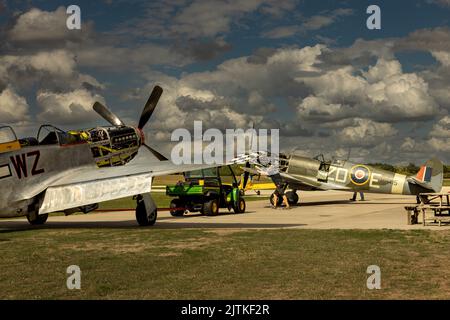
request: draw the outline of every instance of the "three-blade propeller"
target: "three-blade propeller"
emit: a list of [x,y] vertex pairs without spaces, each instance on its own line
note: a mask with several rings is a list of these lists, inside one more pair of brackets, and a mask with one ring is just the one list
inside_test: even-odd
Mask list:
[[[163,92],[163,89],[159,86],[155,86],[144,108],[138,123],[138,128],[142,133],[142,130],[149,120],[150,119]],[[95,102],[93,108],[95,111],[107,121],[114,126],[120,127],[121,126],[125,126],[124,122],[109,109],[105,106],[99,102]],[[157,158],[161,161],[168,160],[167,158],[157,151],[146,144],[142,140],[142,146],[144,146]]]

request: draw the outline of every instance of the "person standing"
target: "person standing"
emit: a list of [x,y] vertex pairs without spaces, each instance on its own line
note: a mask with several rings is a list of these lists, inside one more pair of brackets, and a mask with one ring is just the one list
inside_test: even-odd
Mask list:
[[356,190],[353,194],[353,197],[349,200],[352,201],[356,201],[357,196],[358,192],[360,196],[360,201],[364,201],[364,193],[362,191],[356,192]]

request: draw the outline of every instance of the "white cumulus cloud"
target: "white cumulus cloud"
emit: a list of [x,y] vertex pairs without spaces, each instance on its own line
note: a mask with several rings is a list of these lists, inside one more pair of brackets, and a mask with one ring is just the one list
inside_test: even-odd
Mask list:
[[25,98],[20,96],[9,86],[0,93],[0,123],[13,123],[23,121],[28,118],[28,111],[29,107],[27,102]]
[[44,91],[38,92],[36,99],[38,104],[42,110],[38,116],[38,120],[58,124],[71,124],[90,121],[95,117],[98,117],[92,109],[94,102],[98,101],[105,104],[104,99],[100,96],[83,89],[78,89],[71,92],[63,93],[59,93]]

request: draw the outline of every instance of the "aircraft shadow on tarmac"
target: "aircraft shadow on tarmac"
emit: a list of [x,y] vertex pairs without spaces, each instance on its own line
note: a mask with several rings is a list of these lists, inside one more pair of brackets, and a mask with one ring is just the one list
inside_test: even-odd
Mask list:
[[[150,231],[153,229],[265,229],[288,228],[306,226],[306,224],[290,224],[284,223],[276,224],[270,223],[266,224],[262,223],[240,223],[236,222],[232,223],[220,222],[214,223],[204,222],[181,222],[173,223],[161,221],[159,220],[164,220],[164,216],[158,220],[154,226],[150,227],[141,227],[137,225],[135,220],[115,221],[85,221],[81,222],[75,221],[69,221],[65,222],[59,221],[54,222],[50,221],[41,226],[31,226],[25,221],[14,221],[0,222],[0,234],[32,230],[80,229],[146,229]],[[189,216],[184,217],[177,217],[177,219],[185,219]]]
[[244,213],[237,214],[232,211],[228,212],[226,211],[224,212],[219,212],[217,215],[213,216],[208,216],[204,215],[201,213],[189,213],[182,216],[176,217],[172,216],[164,217],[158,217],[157,221],[166,220],[177,220],[202,217],[205,219],[210,219],[215,217],[228,216],[236,216],[248,214],[253,213],[255,213],[255,211],[247,211]]
[[[301,202],[295,205],[291,205],[292,208],[299,207],[313,206],[324,205],[342,204],[346,204],[353,203],[352,201],[346,200],[330,200],[328,201],[323,201],[305,202]],[[266,208],[270,208],[270,205],[268,205],[264,207]]]
[[[301,207],[315,206],[326,205],[331,205],[344,204],[355,205],[362,204],[367,205],[365,204],[376,205],[388,204],[397,205],[411,205],[416,203],[414,202],[381,202],[368,200],[362,201],[339,200],[338,200],[332,200],[328,201],[323,201],[305,202],[301,202],[295,205],[291,205],[292,208]],[[264,208],[270,208],[269,204]]]

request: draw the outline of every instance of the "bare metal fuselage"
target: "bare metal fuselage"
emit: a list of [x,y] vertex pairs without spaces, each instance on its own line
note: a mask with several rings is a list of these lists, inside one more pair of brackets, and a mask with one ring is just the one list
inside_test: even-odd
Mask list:
[[76,174],[77,170],[87,167],[95,168],[96,165],[88,143],[79,144],[64,146],[57,145],[37,146],[27,146],[15,151],[0,154],[0,166],[5,174],[0,178],[0,217],[13,217],[24,216],[28,214],[30,210],[30,206],[38,206],[40,195],[46,190],[47,186],[69,174]]

